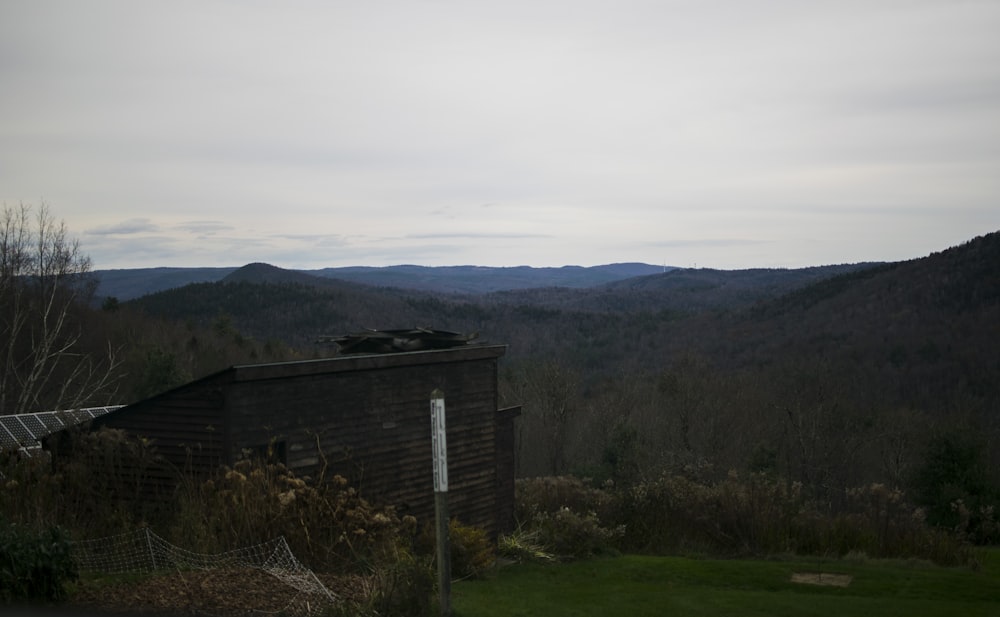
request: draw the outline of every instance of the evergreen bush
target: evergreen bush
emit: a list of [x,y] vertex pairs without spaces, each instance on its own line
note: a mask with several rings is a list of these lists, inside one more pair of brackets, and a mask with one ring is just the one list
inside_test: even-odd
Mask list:
[[71,544],[68,534],[60,527],[50,527],[39,532],[22,525],[7,524],[0,527],[0,598],[5,604],[29,602],[42,602],[62,600],[66,597],[65,584],[76,579],[77,571],[71,553]]

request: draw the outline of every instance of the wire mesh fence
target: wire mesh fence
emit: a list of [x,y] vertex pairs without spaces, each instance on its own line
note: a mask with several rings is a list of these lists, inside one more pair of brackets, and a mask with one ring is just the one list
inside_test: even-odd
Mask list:
[[315,614],[336,603],[339,598],[323,584],[311,570],[299,562],[283,537],[225,552],[212,554],[195,552],[174,545],[160,537],[148,528],[141,528],[128,533],[101,538],[74,542],[74,556],[80,573],[123,574],[155,574],[159,572],[228,569],[252,569],[264,572],[295,591],[293,598],[280,612],[287,614]]

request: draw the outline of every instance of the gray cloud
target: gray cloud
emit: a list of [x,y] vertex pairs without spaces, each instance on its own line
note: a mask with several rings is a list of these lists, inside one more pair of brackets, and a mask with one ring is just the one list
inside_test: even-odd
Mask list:
[[430,239],[471,239],[475,240],[484,239],[536,239],[553,238],[552,234],[522,233],[478,232],[432,233],[414,234],[409,234],[403,237],[410,239],[415,239],[419,240]]
[[136,218],[126,220],[115,224],[93,227],[86,230],[87,234],[96,236],[145,234],[158,232],[162,229],[150,219],[146,218]]
[[[84,247],[99,265],[214,265],[263,260],[289,267],[407,262],[558,265],[672,260],[733,267],[838,263],[858,255],[875,260],[917,257],[1000,227],[1000,177],[995,171],[1000,152],[1000,5],[988,2],[866,0],[703,3],[581,0],[569,11],[557,0],[493,3],[298,3],[282,6],[221,0],[209,10],[194,2],[140,4],[125,0],[71,3],[48,0],[7,0],[0,23],[0,79],[12,96],[0,97],[0,199],[12,204],[44,196],[56,215],[84,234]],[[146,247],[121,241],[149,236]]]
[[234,225],[218,221],[187,221],[173,226],[173,228],[201,236],[210,236],[225,232],[229,232],[235,229]]
[[645,246],[657,248],[722,248],[739,247],[762,244],[766,244],[768,240],[754,239],[728,238],[688,238],[686,239],[665,239],[661,241],[647,242]]

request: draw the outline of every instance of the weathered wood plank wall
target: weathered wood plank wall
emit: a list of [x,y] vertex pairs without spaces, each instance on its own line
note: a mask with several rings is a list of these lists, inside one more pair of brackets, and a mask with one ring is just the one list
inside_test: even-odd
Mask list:
[[[462,522],[496,532],[497,490],[496,443],[496,353],[473,360],[451,351],[418,354],[437,361],[413,364],[361,366],[338,372],[319,372],[275,380],[249,379],[232,388],[227,398],[233,458],[239,454],[236,449],[247,444],[264,444],[273,439],[285,443],[288,466],[301,475],[316,475],[325,460],[327,475],[339,474],[349,479],[368,500],[397,505],[401,512],[425,521],[433,518],[433,494],[429,397],[434,388],[445,391],[449,446],[450,512]],[[401,355],[384,356],[398,361]]]
[[147,477],[151,495],[171,496],[180,473],[187,471],[203,473],[216,469],[227,460],[227,441],[223,391],[224,374],[212,379],[202,380],[138,403],[97,419],[92,424],[94,429],[104,426],[121,429],[130,434],[148,438],[152,443],[161,462],[148,470]]
[[401,513],[415,515],[421,522],[433,520],[434,508],[429,394],[439,388],[446,396],[451,514],[466,524],[478,526],[493,534],[510,529],[513,512],[513,413],[497,411],[497,363],[505,346],[471,346],[455,349],[235,367],[109,414],[96,423],[151,438],[166,463],[151,479],[168,491],[181,469],[204,475],[241,458],[247,451],[266,447],[272,441],[281,442],[286,464],[300,475],[317,475],[326,464],[325,474],[345,476],[369,500],[398,506]]

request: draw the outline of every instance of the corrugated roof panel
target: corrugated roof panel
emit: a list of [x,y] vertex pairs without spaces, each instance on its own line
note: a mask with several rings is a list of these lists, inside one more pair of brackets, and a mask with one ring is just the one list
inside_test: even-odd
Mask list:
[[62,411],[56,411],[0,416],[0,450],[18,449],[24,447],[36,447],[41,439],[56,432],[106,414],[124,406],[120,405],[77,409]]
[[21,415],[20,418],[22,422],[27,429],[33,436],[37,440],[39,436],[50,434],[50,432],[42,421],[37,416],[37,414],[31,414],[29,415]]
[[36,415],[49,431],[51,433],[61,430],[70,425],[59,418],[60,414],[57,412],[41,412]]
[[12,416],[0,416],[0,450],[4,450],[17,448],[20,445],[14,435],[7,427],[6,419]]
[[34,441],[35,439],[34,435],[30,432],[24,424],[19,415],[14,415],[6,417],[6,427],[17,440],[21,443],[29,443]]

